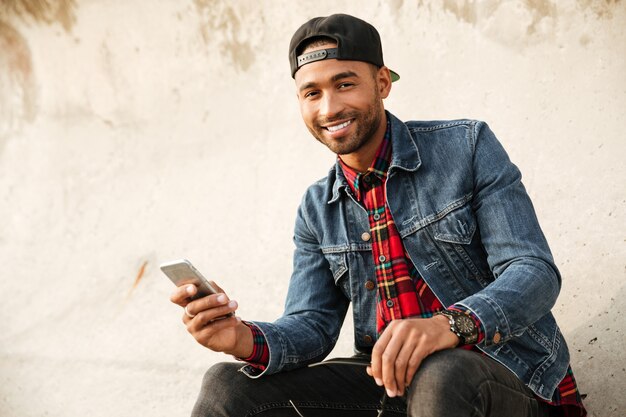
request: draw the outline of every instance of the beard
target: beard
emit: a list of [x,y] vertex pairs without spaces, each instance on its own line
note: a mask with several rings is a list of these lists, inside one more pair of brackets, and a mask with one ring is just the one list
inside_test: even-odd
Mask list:
[[[382,117],[384,110],[378,91],[375,91],[375,97],[365,111],[348,111],[340,113],[331,118],[323,118],[316,120],[312,126],[307,125],[308,130],[318,141],[326,146],[334,153],[341,155],[351,154],[357,151],[370,141],[374,139],[374,135],[377,131],[382,121]],[[328,131],[321,125],[332,123],[336,121],[350,119],[355,126],[354,132],[346,136],[335,139],[329,138],[324,134]]]

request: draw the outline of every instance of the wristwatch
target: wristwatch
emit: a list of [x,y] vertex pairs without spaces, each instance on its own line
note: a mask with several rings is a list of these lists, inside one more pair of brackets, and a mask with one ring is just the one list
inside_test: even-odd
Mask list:
[[473,319],[466,314],[452,310],[445,310],[435,313],[435,315],[442,315],[448,318],[450,326],[450,330],[460,339],[459,345],[457,346],[472,344],[476,342],[478,338],[478,329]]

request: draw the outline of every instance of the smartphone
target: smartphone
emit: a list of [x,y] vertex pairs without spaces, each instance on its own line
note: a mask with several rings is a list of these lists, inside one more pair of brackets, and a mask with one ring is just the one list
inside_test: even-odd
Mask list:
[[191,298],[193,300],[207,296],[218,292],[200,272],[186,259],[181,259],[161,264],[160,268],[167,277],[177,286],[188,284],[193,284],[198,288],[198,292]]

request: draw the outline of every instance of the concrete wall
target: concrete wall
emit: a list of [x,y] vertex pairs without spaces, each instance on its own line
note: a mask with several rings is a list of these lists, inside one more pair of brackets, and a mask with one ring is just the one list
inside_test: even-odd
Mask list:
[[[555,310],[571,348],[573,366],[592,416],[618,417],[626,414],[624,334],[626,258],[626,3],[620,0],[549,1],[444,0],[344,1],[226,1],[216,0],[122,1],[54,0],[39,2],[0,2],[0,295],[0,416],[185,416],[190,412],[204,369],[225,357],[205,350],[194,342],[180,323],[181,310],[167,301],[172,286],[158,270],[159,262],[186,256],[240,302],[242,317],[271,321],[280,314],[291,265],[291,235],[296,207],[306,186],[326,173],[334,157],[310,137],[300,120],[287,61],[287,45],[292,32],[309,17],[337,12],[355,13],[379,27],[388,64],[402,75],[385,106],[403,119],[480,118],[488,121],[521,169],[565,281]],[[345,332],[335,353],[350,354],[350,331]]]

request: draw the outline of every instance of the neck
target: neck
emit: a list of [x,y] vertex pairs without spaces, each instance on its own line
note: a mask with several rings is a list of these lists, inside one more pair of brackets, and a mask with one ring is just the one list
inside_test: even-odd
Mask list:
[[366,172],[373,162],[377,152],[383,140],[386,131],[387,123],[387,116],[385,112],[383,113],[380,124],[370,140],[369,140],[355,152],[341,156],[342,161],[351,168],[361,173]]

